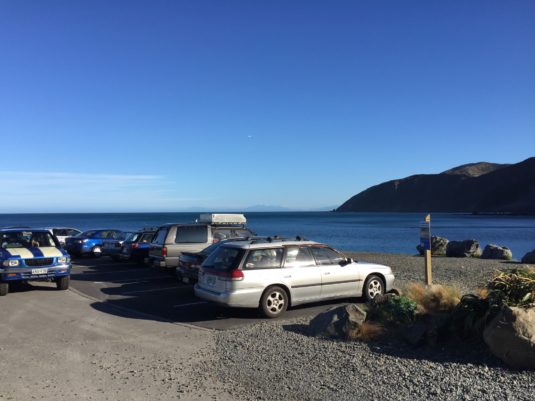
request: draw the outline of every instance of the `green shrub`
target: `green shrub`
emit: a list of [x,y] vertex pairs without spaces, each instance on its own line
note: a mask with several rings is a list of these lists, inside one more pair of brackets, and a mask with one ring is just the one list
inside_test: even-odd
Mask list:
[[385,325],[398,325],[411,323],[415,320],[417,306],[416,302],[405,296],[389,295],[383,299],[377,302],[372,302],[368,315],[370,320],[379,322]]
[[509,271],[501,271],[497,272],[492,280],[488,283],[487,287],[490,292],[488,295],[494,297],[495,301],[500,301],[509,306],[529,306],[535,304],[535,269],[531,268],[523,268],[519,269],[513,269]]

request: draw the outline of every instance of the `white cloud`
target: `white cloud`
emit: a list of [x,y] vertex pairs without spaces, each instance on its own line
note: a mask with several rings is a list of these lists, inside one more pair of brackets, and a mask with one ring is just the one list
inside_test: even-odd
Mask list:
[[102,174],[59,172],[26,172],[0,171],[0,212],[20,212],[33,211],[37,212],[56,211],[111,211],[160,210],[164,209],[173,210],[186,205],[194,204],[199,200],[189,196],[188,192],[179,193],[180,189],[176,183],[164,177],[156,175]]

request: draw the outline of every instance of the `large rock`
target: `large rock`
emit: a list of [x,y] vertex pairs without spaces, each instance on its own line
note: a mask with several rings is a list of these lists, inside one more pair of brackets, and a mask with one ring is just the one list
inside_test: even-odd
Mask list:
[[527,253],[523,256],[523,257],[521,261],[522,263],[531,264],[535,264],[535,250],[532,251]]
[[[431,239],[431,254],[435,256],[442,256],[446,255],[446,250],[449,240],[446,238],[436,236],[432,236]],[[421,246],[420,244],[416,247],[420,255],[424,255],[425,251]]]
[[350,336],[350,334],[356,332],[365,320],[366,318],[366,312],[360,307],[355,304],[349,304],[347,305],[333,308],[319,314],[310,321],[309,328],[309,332],[312,336],[330,338],[346,338]]
[[484,331],[483,336],[485,342],[489,347],[492,353],[511,367],[522,369],[535,369],[535,308],[531,308],[527,309],[515,307],[510,308],[506,307],[488,324]]
[[509,248],[505,247],[501,247],[497,245],[491,244],[485,245],[485,247],[481,256],[482,259],[491,259],[508,260],[512,260],[512,252]]
[[449,257],[476,257],[481,255],[480,244],[475,240],[465,240],[463,241],[449,241],[446,251],[446,255]]

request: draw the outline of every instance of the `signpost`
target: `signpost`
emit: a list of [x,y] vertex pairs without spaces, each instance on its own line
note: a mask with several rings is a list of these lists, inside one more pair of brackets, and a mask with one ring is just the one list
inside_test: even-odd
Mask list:
[[432,271],[431,248],[431,218],[430,214],[426,214],[425,221],[420,224],[420,245],[424,251],[425,263],[425,279],[426,285],[432,285]]

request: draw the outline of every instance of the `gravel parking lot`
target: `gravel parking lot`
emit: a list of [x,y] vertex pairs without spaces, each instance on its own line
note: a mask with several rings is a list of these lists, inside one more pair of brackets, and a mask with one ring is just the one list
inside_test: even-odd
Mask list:
[[[216,344],[217,356],[213,374],[225,381],[233,381],[240,384],[250,399],[339,400],[380,400],[385,399],[408,400],[427,400],[431,399],[452,400],[532,400],[535,393],[535,372],[515,371],[505,366],[482,347],[461,346],[442,348],[412,348],[400,342],[366,344],[359,342],[332,341],[309,337],[307,331],[309,319],[296,319],[290,322],[267,322],[242,329],[217,333]],[[436,283],[457,285],[463,293],[482,287],[495,270],[516,266],[516,264],[476,259],[434,258],[434,277]],[[398,279],[398,287],[413,281],[422,281],[424,277],[423,259],[415,256],[383,254],[350,254],[354,258],[391,265]]]
[[[5,335],[0,347],[0,368],[3,378],[0,399],[21,400],[133,400],[160,399],[253,400],[257,399],[320,400],[389,399],[412,400],[442,399],[449,400],[489,399],[502,400],[532,400],[535,392],[535,372],[515,371],[508,368],[481,347],[413,348],[398,342],[368,344],[318,339],[308,336],[307,326],[310,319],[319,312],[337,304],[316,305],[291,311],[284,319],[270,320],[260,319],[256,314],[211,316],[185,319],[187,308],[172,308],[158,302],[190,302],[189,293],[167,277],[143,267],[110,264],[104,259],[97,261],[89,259],[79,261],[73,275],[75,291],[59,292],[50,284],[39,284],[17,290],[0,300],[0,331]],[[495,269],[516,266],[494,260],[435,258],[434,282],[456,284],[465,292],[482,286]],[[423,258],[406,255],[374,254],[351,254],[355,258],[392,265],[400,285],[423,279]],[[149,313],[159,308],[167,312],[160,315]],[[208,330],[202,327],[215,327],[219,330]],[[163,291],[151,291],[161,286]],[[192,309],[194,314],[203,309]]]

